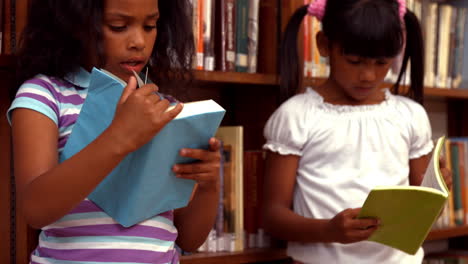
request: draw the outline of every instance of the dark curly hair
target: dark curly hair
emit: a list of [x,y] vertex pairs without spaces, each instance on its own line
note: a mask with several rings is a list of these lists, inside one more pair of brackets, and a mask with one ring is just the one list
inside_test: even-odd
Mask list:
[[[404,54],[402,67],[397,81],[393,86],[394,91],[398,92],[400,82],[405,72],[409,60],[411,60],[411,85],[407,95],[422,104],[423,98],[424,49],[420,24],[414,13],[409,10],[405,14],[403,28],[399,15],[399,3],[395,0],[328,0],[322,22],[324,34],[332,41],[340,44],[343,48],[343,53],[372,58],[385,57],[396,57],[404,46],[404,27],[406,27],[406,47]],[[303,19],[307,14],[307,4],[296,10],[290,19],[285,31],[281,46],[280,66],[282,101],[293,95],[298,87],[301,73],[297,49],[297,35]]]
[[[13,97],[20,84],[40,73],[50,76],[61,78],[78,67],[88,63],[90,50],[94,50],[98,54],[97,67],[101,67],[105,61],[102,43],[103,35],[102,29],[104,5],[104,0],[31,0],[27,23],[21,36],[17,56],[17,83],[11,92]],[[150,67],[150,77],[159,84],[167,82],[176,78],[180,79],[191,75],[191,67],[194,50],[191,16],[192,16],[189,0],[159,0],[160,17],[157,24],[157,38],[150,60],[157,62],[157,67]]]

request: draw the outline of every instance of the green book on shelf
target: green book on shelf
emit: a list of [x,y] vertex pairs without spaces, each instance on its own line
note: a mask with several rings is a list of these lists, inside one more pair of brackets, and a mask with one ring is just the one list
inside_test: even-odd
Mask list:
[[445,137],[441,137],[437,141],[430,163],[425,173],[421,186],[386,186],[374,188],[369,194],[360,212],[359,218],[376,218],[380,219],[380,226],[371,236],[369,240],[383,244],[400,250],[409,254],[415,254],[422,244],[430,231],[433,224],[440,214],[449,195],[449,191],[444,181],[439,165],[439,160],[444,145]]

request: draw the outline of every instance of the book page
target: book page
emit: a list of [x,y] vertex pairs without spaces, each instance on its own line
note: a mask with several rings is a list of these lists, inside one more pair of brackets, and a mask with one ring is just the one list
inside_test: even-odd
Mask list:
[[444,193],[448,194],[447,188],[444,182],[443,176],[440,171],[439,160],[441,156],[443,145],[444,145],[445,137],[438,138],[434,151],[428,166],[425,173],[421,186],[433,188],[439,190]]

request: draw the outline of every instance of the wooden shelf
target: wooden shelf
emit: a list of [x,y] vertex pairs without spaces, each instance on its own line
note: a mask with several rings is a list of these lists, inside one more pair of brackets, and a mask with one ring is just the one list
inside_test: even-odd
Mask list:
[[449,98],[468,99],[468,89],[463,89],[459,88],[455,89],[432,88],[425,88],[425,95],[428,96],[444,97]]
[[196,253],[192,255],[184,256],[181,257],[181,264],[217,264],[221,263],[226,264],[239,264],[259,262],[269,262],[285,260],[286,261],[290,259],[286,255],[286,250],[283,248],[270,248],[268,249],[250,249],[240,252],[228,252],[206,253]]
[[195,79],[199,81],[214,82],[224,83],[247,84],[272,85],[277,85],[278,83],[276,75],[272,74],[257,74],[233,72],[208,71],[207,71],[194,71],[194,75]]
[[455,227],[440,229],[431,231],[426,239],[426,241],[443,239],[468,235],[468,226],[458,226],[460,227]]

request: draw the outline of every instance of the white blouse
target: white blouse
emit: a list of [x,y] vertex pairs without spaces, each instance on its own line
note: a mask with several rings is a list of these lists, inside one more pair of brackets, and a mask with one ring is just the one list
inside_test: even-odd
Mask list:
[[[265,149],[284,155],[292,154],[300,156],[299,166],[297,171],[293,202],[294,211],[304,217],[320,219],[329,219],[345,209],[361,207],[371,189],[376,186],[387,185],[409,185],[409,160],[417,158],[430,153],[433,147],[431,136],[431,129],[427,114],[422,106],[406,97],[394,95],[385,89],[385,100],[379,104],[352,106],[327,104],[318,93],[309,88],[305,93],[296,95],[285,102],[275,111],[268,121],[264,130],[266,140]],[[311,243],[307,244],[292,242],[288,243],[288,254],[296,260],[306,263],[421,263],[423,256],[422,248],[413,256],[377,243],[365,241],[351,244],[327,243]]]

